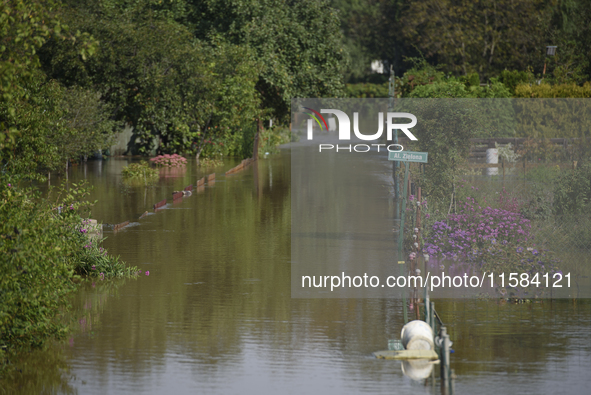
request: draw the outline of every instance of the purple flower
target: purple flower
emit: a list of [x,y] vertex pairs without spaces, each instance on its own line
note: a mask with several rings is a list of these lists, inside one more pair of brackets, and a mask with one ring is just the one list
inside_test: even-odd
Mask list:
[[149,276],[149,273],[151,272],[147,271],[145,273],[146,276]]

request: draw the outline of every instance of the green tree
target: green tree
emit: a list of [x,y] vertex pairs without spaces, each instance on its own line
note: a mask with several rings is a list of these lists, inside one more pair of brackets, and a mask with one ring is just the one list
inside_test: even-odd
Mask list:
[[[157,143],[165,152],[181,152],[193,148],[200,154],[206,139],[215,136],[222,140],[236,131],[240,124],[252,121],[259,104],[254,85],[257,80],[257,64],[248,49],[222,43],[205,44],[195,39],[186,27],[169,18],[111,9],[103,12],[101,8],[77,7],[64,11],[64,16],[72,26],[89,31],[101,41],[96,57],[86,60],[81,59],[71,45],[56,40],[46,47],[43,56],[45,67],[51,75],[68,85],[77,84],[103,92],[103,97],[114,109],[114,118],[133,125],[135,138],[141,152],[148,153]],[[104,12],[109,12],[109,20],[102,17]]]
[[335,97],[343,94],[343,73],[347,60],[347,54],[343,45],[337,12],[324,0],[306,0],[295,2],[280,0],[233,0],[229,1],[215,0],[189,1],[194,10],[191,22],[195,27],[195,33],[198,38],[210,41],[219,41],[220,38],[236,45],[244,45],[252,48],[261,65],[258,75],[257,88],[261,95],[263,108],[271,109],[271,117],[284,120],[289,116],[290,100],[295,97]]
[[404,22],[404,33],[406,38],[415,42],[428,59],[432,59],[438,63],[446,64],[450,72],[466,74],[476,71],[486,78],[497,75],[504,68],[524,70],[530,64],[542,65],[546,33],[552,11],[543,0],[518,0],[514,1],[504,0],[494,2],[462,0],[413,0],[405,11],[403,18]]
[[0,2],[0,111],[4,115],[0,119],[0,151],[2,160],[6,160],[15,143],[15,139],[19,134],[19,130],[11,123],[7,117],[14,117],[17,107],[22,106],[22,100],[27,98],[29,93],[23,86],[27,83],[33,83],[38,77],[36,71],[39,67],[39,59],[36,51],[52,36],[60,40],[65,40],[78,43],[78,54],[82,59],[93,53],[96,47],[96,42],[88,35],[78,32],[72,34],[68,33],[55,11],[57,3],[51,0],[36,0],[30,1],[8,0]]
[[0,115],[10,129],[18,131],[18,136],[8,149],[3,150],[3,162],[5,169],[14,174],[26,174],[33,178],[37,178],[39,173],[46,173],[56,170],[65,160],[59,148],[71,131],[64,122],[65,112],[61,105],[64,92],[64,88],[55,81],[48,81],[41,72],[37,71],[34,75],[27,79],[27,83],[19,87],[25,91],[28,98],[22,96],[17,100],[13,100],[9,106],[4,103],[0,107]]
[[116,122],[111,119],[111,107],[103,102],[99,93],[89,89],[84,89],[77,86],[72,86],[64,92],[62,101],[60,105],[65,110],[64,119],[67,126],[71,131],[63,141],[61,153],[70,158],[76,158],[82,156],[86,157],[101,149],[107,149],[112,143],[114,137]]
[[430,202],[444,204],[455,198],[459,166],[467,160],[471,146],[470,138],[474,137],[476,131],[483,129],[483,120],[478,101],[474,99],[448,100],[444,99],[401,99],[397,105],[403,110],[411,112],[421,120],[413,130],[420,137],[418,141],[409,143],[409,150],[429,152],[429,164],[425,166],[424,171],[416,176]]

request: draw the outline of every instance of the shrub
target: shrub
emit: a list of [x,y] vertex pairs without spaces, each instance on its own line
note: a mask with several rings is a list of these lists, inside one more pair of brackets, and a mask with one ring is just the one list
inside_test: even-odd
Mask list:
[[[546,273],[555,273],[559,271],[556,265],[558,261],[553,257],[553,253],[534,244],[531,232],[531,222],[520,214],[512,211],[479,206],[474,198],[468,197],[460,213],[448,215],[447,221],[437,221],[433,224],[423,250],[425,254],[464,261],[474,268],[486,273],[527,273],[531,277],[536,274],[540,276]],[[509,291],[515,295],[519,290],[517,287]],[[505,290],[498,290],[504,295]]]
[[591,83],[587,82],[583,86],[579,86],[573,83],[571,84],[564,84],[552,85],[544,83],[539,85],[535,84],[520,84],[515,87],[515,97],[520,98],[591,98]]
[[585,164],[572,171],[565,172],[559,176],[555,185],[553,210],[556,215],[564,217],[577,217],[581,216],[589,220],[589,214],[591,207],[591,164]]
[[21,346],[39,346],[49,337],[60,337],[64,335],[64,327],[53,320],[60,309],[66,307],[65,295],[74,289],[74,285],[71,281],[74,269],[74,262],[73,258],[76,253],[76,244],[71,242],[75,223],[67,214],[58,215],[56,211],[52,211],[47,203],[39,204],[34,201],[40,197],[31,189],[20,189],[15,187],[16,180],[1,176],[0,195],[4,203],[0,207],[1,231],[0,252],[2,257],[0,263],[0,352]]
[[430,240],[425,245],[425,251],[430,254],[440,254],[450,257],[457,255],[466,255],[469,251],[482,248],[493,240],[510,243],[531,241],[530,230],[531,226],[530,221],[518,213],[502,209],[494,209],[490,207],[483,208],[477,204],[474,198],[467,197],[463,207],[458,214],[451,214],[447,217],[447,221],[438,221],[433,224]]
[[133,163],[127,166],[122,169],[122,174],[124,178],[152,179],[159,177],[159,172],[155,169],[149,166],[148,162],[142,162],[140,163]]
[[389,87],[388,83],[379,84],[371,83],[358,83],[356,84],[347,84],[345,89],[347,97],[354,98],[387,98],[389,95]]
[[[83,199],[89,191],[84,184],[73,184],[69,190],[64,189],[52,190],[48,198],[42,199],[38,190],[18,187],[19,179],[3,173],[0,178],[0,274],[0,371],[4,367],[5,353],[40,346],[48,339],[64,337],[66,330],[57,318],[60,313],[68,309],[66,295],[76,288],[73,279],[76,273],[82,273],[86,264],[102,267],[103,263],[94,252],[88,252],[84,248],[89,242],[81,217],[88,215],[91,204]],[[103,260],[110,260],[106,272],[116,274],[123,269],[117,259],[109,258],[103,253]]]
[[526,157],[524,158],[530,162],[553,162],[559,159],[563,154],[561,147],[553,143],[550,139],[540,138],[536,139],[530,138],[523,142],[522,147],[517,152],[518,156]]
[[511,71],[507,70],[503,70],[500,75],[499,80],[510,90],[512,94],[515,94],[515,90],[518,85],[528,83],[534,81],[534,75],[529,71],[519,71],[515,70]]
[[259,155],[263,155],[268,152],[269,153],[277,153],[279,150],[278,145],[289,143],[291,138],[290,133],[288,128],[272,127],[274,128],[268,128],[263,130],[259,137]]
[[81,225],[76,232],[77,252],[75,259],[75,273],[78,275],[85,275],[91,277],[99,277],[102,279],[112,277],[120,277],[133,275],[139,270],[135,267],[126,267],[124,263],[120,261],[120,256],[110,256],[107,250],[101,246],[103,239],[88,236],[89,226],[89,220],[87,219],[82,221]]
[[515,163],[519,157],[520,155],[515,153],[515,152],[511,143],[506,144],[508,145],[502,146],[495,142],[495,146],[498,150],[498,157],[502,158],[505,162],[510,163]]
[[186,158],[185,158],[177,154],[168,155],[170,154],[166,154],[164,155],[160,155],[149,160],[157,166],[161,166],[176,167],[185,166],[187,162]]

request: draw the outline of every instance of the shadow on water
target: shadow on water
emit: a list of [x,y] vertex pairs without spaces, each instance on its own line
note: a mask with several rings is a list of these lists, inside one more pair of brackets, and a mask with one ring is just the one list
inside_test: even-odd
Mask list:
[[[86,178],[95,188],[90,198],[99,200],[91,216],[105,223],[138,222],[137,226],[123,228],[116,233],[105,229],[105,246],[124,261],[151,273],[119,284],[87,284],[72,299],[77,329],[67,341],[23,357],[23,370],[6,384],[22,393],[143,394],[180,393],[310,393],[343,394],[365,392],[411,394],[437,394],[442,390],[428,380],[414,381],[403,375],[399,361],[376,360],[371,353],[387,347],[388,339],[398,338],[403,325],[401,301],[385,299],[291,299],[291,263],[290,156],[285,152],[233,176],[222,176],[232,163],[217,171],[216,182],[172,205],[172,191],[179,190],[212,172],[200,170],[192,163],[176,177],[162,177],[155,187],[129,186],[123,194],[120,173],[127,160],[112,159],[73,169],[70,181]],[[457,373],[456,393],[555,392],[581,393],[587,389],[591,360],[591,304],[589,300],[548,302],[516,305],[492,301],[437,300],[437,309],[448,324],[453,343],[452,366]],[[139,219],[153,204],[167,197],[167,209]]]

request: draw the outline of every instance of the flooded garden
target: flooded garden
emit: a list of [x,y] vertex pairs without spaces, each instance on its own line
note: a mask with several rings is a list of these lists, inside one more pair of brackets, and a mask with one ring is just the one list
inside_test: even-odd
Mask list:
[[[202,169],[190,160],[187,166],[160,170],[159,178],[151,186],[126,182],[121,173],[131,160],[116,158],[85,163],[71,169],[69,183],[87,180],[94,188],[90,198],[99,200],[92,210],[92,217],[107,225],[130,221],[128,225],[116,231],[104,226],[104,246],[129,266],[135,266],[142,274],[128,279],[102,280],[99,276],[83,284],[70,299],[73,307],[67,318],[72,330],[65,341],[18,356],[14,371],[1,382],[4,393],[78,393],[82,394],[190,392],[219,393],[371,393],[436,394],[444,392],[436,378],[438,369],[424,380],[406,376],[400,362],[375,359],[371,353],[384,348],[389,339],[397,338],[404,323],[403,309],[412,315],[418,306],[406,306],[398,299],[292,299],[290,289],[291,261],[291,150],[282,150],[234,175],[222,176],[233,164],[214,169]],[[574,297],[567,299],[544,298],[520,303],[504,298],[486,299],[436,299],[437,311],[447,326],[453,343],[450,365],[455,371],[454,392],[491,394],[506,390],[520,393],[557,392],[584,393],[591,364],[591,301]],[[463,187],[492,199],[502,189],[502,178],[483,175],[465,175]],[[588,282],[589,260],[586,250],[554,250],[569,270]],[[214,171],[218,174],[215,181],[174,202],[170,195]],[[512,203],[516,193],[532,186],[532,181],[517,175],[505,179],[506,202]],[[531,231],[540,228],[536,237],[558,247],[561,242],[542,221],[531,221]],[[155,211],[151,206],[167,197],[167,205]],[[383,199],[384,210],[388,210],[389,199]]]

